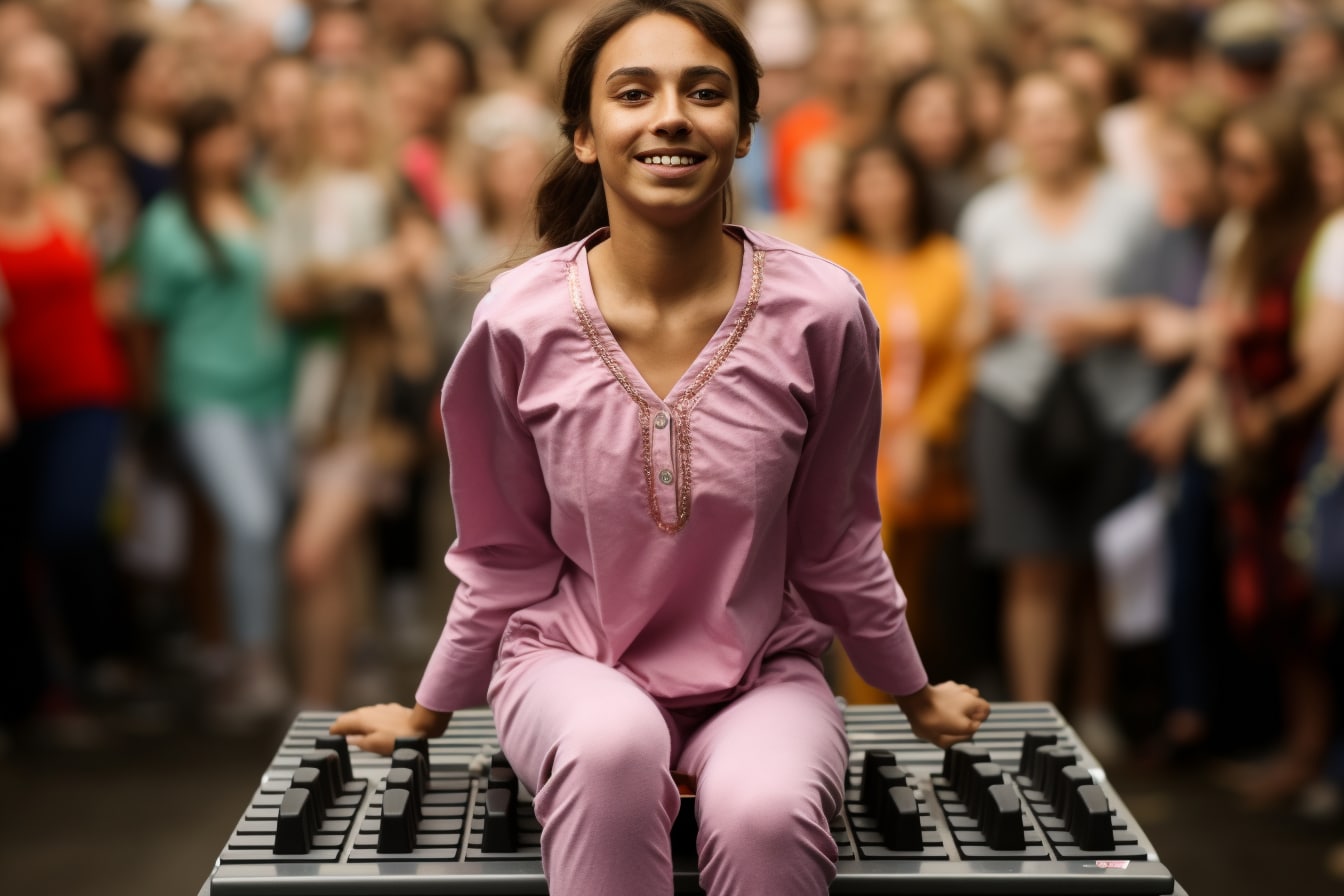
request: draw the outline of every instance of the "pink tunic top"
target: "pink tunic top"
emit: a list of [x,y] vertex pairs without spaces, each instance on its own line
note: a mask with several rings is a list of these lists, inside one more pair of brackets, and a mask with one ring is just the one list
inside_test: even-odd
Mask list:
[[495,279],[444,385],[442,404],[458,533],[445,562],[461,582],[415,698],[423,707],[444,712],[481,704],[498,662],[540,645],[566,649],[618,669],[670,709],[703,706],[731,699],[752,687],[764,659],[786,651],[818,657],[837,634],[862,677],[896,696],[918,691],[928,680],[905,620],[905,599],[882,548],[874,479],[881,409],[876,326],[857,280],[843,269],[801,248],[750,230],[730,226],[727,231],[744,242],[743,267],[735,304],[696,360],[663,401],[644,383],[605,324],[593,294],[585,251],[606,233],[540,255]]

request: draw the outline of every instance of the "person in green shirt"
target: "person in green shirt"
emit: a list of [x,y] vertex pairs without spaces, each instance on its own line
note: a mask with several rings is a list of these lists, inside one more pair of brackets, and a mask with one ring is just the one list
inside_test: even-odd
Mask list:
[[243,185],[249,148],[247,135],[234,105],[220,98],[201,98],[183,112],[177,186],[146,209],[135,242],[134,260],[139,283],[137,310],[152,325],[156,374],[149,379],[172,422],[183,456],[221,526],[225,543],[223,570],[233,638],[240,662],[219,710],[240,722],[283,710],[290,700],[280,668],[277,637],[281,579],[278,552],[288,491],[290,444],[288,421],[292,352],[287,327],[272,313],[263,254],[259,216]]

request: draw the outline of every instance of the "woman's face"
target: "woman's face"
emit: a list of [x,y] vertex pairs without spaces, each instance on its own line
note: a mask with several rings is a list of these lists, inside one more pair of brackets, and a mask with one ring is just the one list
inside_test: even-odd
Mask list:
[[147,46],[136,63],[128,85],[128,100],[131,105],[156,115],[175,115],[181,105],[182,93],[180,86],[183,80],[184,68],[176,48],[164,41],[155,41]]
[[339,83],[329,85],[319,92],[315,106],[313,135],[316,152],[325,163],[338,168],[360,168],[370,163],[372,150],[372,125],[362,92],[354,85]]
[[1304,136],[1310,156],[1313,180],[1324,209],[1331,211],[1344,207],[1344,138],[1330,123],[1320,118],[1312,117],[1304,123]]
[[1273,197],[1279,178],[1269,144],[1257,130],[1243,121],[1235,121],[1227,127],[1222,140],[1222,158],[1220,164],[1220,180],[1229,206],[1244,211],[1255,211],[1261,208]]
[[298,61],[284,61],[272,64],[263,75],[252,101],[252,123],[258,138],[266,145],[299,142],[308,121],[307,110],[312,90],[312,76],[305,63]]
[[249,157],[249,144],[247,132],[240,123],[228,123],[215,128],[198,139],[193,150],[195,171],[198,177],[212,181],[235,180],[243,173]]
[[861,154],[857,160],[848,187],[847,201],[852,210],[862,235],[869,239],[881,239],[904,232],[908,227],[911,214],[913,193],[911,176],[892,152],[884,149],[871,149]]
[[485,162],[483,185],[492,202],[504,216],[513,217],[524,215],[532,203],[536,186],[549,160],[546,149],[529,138],[516,135],[491,151]]
[[1084,164],[1084,149],[1089,125],[1065,87],[1051,78],[1027,78],[1017,87],[1012,100],[1012,135],[1029,175],[1046,178],[1053,178],[1074,173]]
[[1187,130],[1177,126],[1165,126],[1158,131],[1155,147],[1158,179],[1159,211],[1164,223],[1172,227],[1181,227],[1212,219],[1217,214],[1220,201],[1214,161],[1197,138]]
[[46,175],[50,164],[50,152],[48,142],[37,110],[30,102],[13,95],[0,98],[0,186],[25,189],[35,188]]
[[688,22],[672,14],[652,13],[633,20],[614,34],[598,55],[591,88],[589,122],[577,129],[574,139],[575,154],[582,163],[599,165],[613,222],[626,215],[671,226],[687,223],[699,215],[720,215],[722,191],[729,179],[735,159],[747,154],[751,131],[740,126],[739,87],[731,57]]
[[958,85],[948,77],[929,77],[911,89],[898,113],[896,124],[898,132],[913,149],[921,162],[931,170],[943,169],[955,164],[961,155],[967,136],[967,128]]

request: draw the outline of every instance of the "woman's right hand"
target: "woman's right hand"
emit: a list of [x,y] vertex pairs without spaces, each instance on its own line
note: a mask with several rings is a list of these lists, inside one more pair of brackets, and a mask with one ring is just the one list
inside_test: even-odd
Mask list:
[[435,712],[418,705],[410,707],[395,703],[383,703],[364,707],[344,713],[331,726],[328,733],[346,736],[349,743],[363,750],[389,756],[393,752],[397,738],[412,738],[435,737],[441,735],[449,723],[452,714]]

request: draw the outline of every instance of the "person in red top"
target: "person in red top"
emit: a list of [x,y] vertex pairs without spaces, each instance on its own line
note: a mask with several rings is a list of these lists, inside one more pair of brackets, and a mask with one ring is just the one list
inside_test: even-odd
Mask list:
[[[100,520],[128,391],[127,370],[116,340],[98,308],[98,269],[85,235],[83,210],[72,196],[47,184],[53,161],[37,110],[23,98],[0,94],[0,285],[0,455],[0,552],[0,725],[22,720],[49,688],[31,610],[39,596],[54,603],[48,614],[62,622],[76,677],[123,647],[126,629],[109,545]],[[25,552],[31,552],[37,563],[25,563]]]

